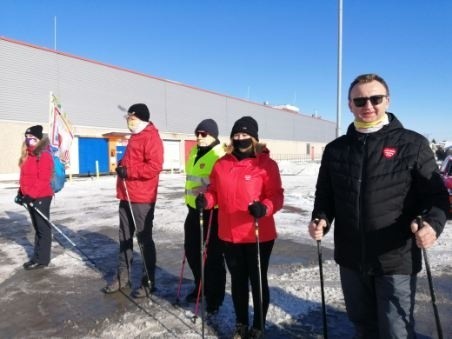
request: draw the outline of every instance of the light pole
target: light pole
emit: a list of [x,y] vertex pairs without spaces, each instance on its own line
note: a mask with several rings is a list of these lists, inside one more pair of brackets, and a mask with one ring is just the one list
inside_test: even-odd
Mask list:
[[343,12],[342,4],[342,0],[338,0],[338,51],[337,74],[337,116],[336,137],[339,137],[341,134],[341,94],[342,72],[342,10]]

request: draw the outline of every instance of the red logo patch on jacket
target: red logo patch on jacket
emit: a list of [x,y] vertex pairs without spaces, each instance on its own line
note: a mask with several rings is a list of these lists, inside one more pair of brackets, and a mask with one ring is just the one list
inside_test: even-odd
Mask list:
[[385,147],[383,150],[383,154],[385,158],[389,159],[395,156],[397,152],[396,148],[392,147]]

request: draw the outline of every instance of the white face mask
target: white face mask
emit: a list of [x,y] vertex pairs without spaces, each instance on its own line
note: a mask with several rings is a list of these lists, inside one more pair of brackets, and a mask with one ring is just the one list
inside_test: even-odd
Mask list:
[[136,134],[139,133],[146,128],[146,126],[150,123],[141,120],[139,119],[128,119],[127,122],[128,129],[130,130],[132,134]]

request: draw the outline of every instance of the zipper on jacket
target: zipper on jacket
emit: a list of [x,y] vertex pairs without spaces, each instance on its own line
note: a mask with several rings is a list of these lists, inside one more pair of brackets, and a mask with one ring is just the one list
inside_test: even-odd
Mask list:
[[358,200],[358,212],[357,210],[358,226],[359,230],[361,239],[361,264],[360,270],[363,275],[367,274],[368,267],[366,261],[366,249],[365,238],[366,236],[363,222],[362,221],[362,216],[361,211],[363,210],[362,206],[363,206],[362,194],[361,194],[365,185],[363,179],[365,176],[367,160],[367,154],[368,150],[367,145],[367,139],[368,135],[366,133],[362,142],[363,157],[362,155],[359,183]]

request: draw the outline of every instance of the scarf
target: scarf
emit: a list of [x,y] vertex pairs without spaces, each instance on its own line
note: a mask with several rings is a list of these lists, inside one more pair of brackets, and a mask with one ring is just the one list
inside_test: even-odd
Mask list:
[[382,126],[384,126],[389,124],[389,119],[387,114],[385,113],[381,118],[375,121],[371,122],[363,122],[355,120],[354,123],[355,128],[358,132],[363,133],[372,133],[378,131],[384,127]]

